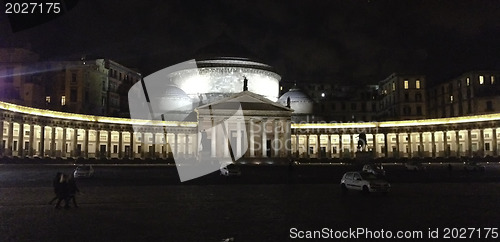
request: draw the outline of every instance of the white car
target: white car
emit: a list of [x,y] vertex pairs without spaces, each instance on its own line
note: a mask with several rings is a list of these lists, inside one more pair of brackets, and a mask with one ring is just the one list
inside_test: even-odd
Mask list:
[[222,166],[220,169],[220,175],[227,176],[240,176],[241,174],[241,172],[239,168],[234,164],[227,164],[229,165]]
[[389,192],[391,187],[390,183],[385,180],[378,177],[371,173],[365,172],[348,172],[343,175],[340,184],[343,193],[347,193],[348,190],[354,190],[361,191],[366,194],[373,192],[380,192],[385,194]]
[[94,175],[94,170],[92,166],[93,165],[80,165],[76,167],[73,173],[73,174],[75,178],[84,177],[93,177]]
[[364,165],[362,171],[366,172],[371,173],[377,176],[385,176],[386,173],[382,165],[374,164],[366,164],[368,165]]
[[426,170],[426,167],[422,165],[422,163],[414,161],[415,162],[409,162],[405,163],[405,166],[407,170],[414,171],[419,171]]

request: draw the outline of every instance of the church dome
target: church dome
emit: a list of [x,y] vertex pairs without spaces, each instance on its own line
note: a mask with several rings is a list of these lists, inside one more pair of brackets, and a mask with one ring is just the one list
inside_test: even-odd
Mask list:
[[294,114],[311,114],[313,113],[313,109],[314,103],[307,95],[300,90],[294,88],[283,94],[278,100],[279,103],[285,106],[287,105],[287,101],[289,97],[290,99],[290,108],[294,109]]
[[165,89],[162,96],[155,98],[157,100],[152,100],[153,105],[157,105],[157,110],[164,115],[165,120],[174,121],[183,121],[193,110],[193,106],[192,99],[181,89],[177,87],[172,85],[168,85]]

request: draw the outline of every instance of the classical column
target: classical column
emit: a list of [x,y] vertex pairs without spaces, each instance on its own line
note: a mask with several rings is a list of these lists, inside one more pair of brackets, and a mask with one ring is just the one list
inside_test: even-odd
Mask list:
[[435,135],[433,131],[431,131],[431,143],[432,153],[432,157],[435,158],[436,156],[436,152],[435,139]]
[[377,158],[378,157],[377,142],[377,135],[376,133],[372,135],[373,150],[374,154],[374,158]]
[[96,130],[96,135],[95,150],[96,158],[101,158],[102,153],[101,155],[100,144],[100,129]]
[[[163,137],[162,148],[163,146],[162,153],[162,157],[164,158],[168,158],[168,137],[166,128],[164,128],[163,133]],[[204,130],[203,132],[205,132]]]
[[278,133],[279,121],[276,119],[274,119],[272,125],[273,123],[273,131],[274,135],[273,140],[273,149],[274,157],[279,157],[279,131]]
[[308,134],[304,135],[306,136],[306,142],[305,146],[306,150],[306,158],[309,158],[310,156],[310,147],[309,149],[310,143],[310,135]]
[[131,159],[135,158],[135,154],[134,139],[134,131],[133,129],[128,133],[130,133],[129,138],[130,136],[129,141],[130,145],[129,154],[126,154],[130,157],[128,158]]
[[[29,146],[29,157],[33,157],[34,153],[34,140],[35,136],[34,129],[34,125],[32,122],[30,125]],[[0,129],[0,133],[1,131],[3,134],[3,129]],[[0,137],[0,145],[2,139]]]
[[178,147],[179,144],[178,139],[178,134],[176,131],[174,134],[174,148],[175,146],[173,153],[175,155],[177,155],[179,150]]
[[291,122],[290,120],[286,120],[285,123],[285,134],[283,138],[284,140],[283,145],[284,143],[285,153],[286,151],[285,156],[286,157],[288,158],[291,157],[291,149],[292,151],[291,142]]
[[[66,151],[67,153],[66,147],[67,137],[66,135],[67,129],[66,127],[62,127],[63,131],[62,136],[62,147],[61,151],[62,153],[62,157],[66,157]],[[31,140],[30,143],[31,145]]]
[[73,151],[73,156],[76,157],[77,155],[77,145],[78,139],[77,141],[78,133],[78,128],[74,127],[76,128],[73,128],[73,142],[72,147],[73,145],[72,153]]
[[327,148],[326,146],[327,157],[325,158],[331,158],[331,136],[328,132],[327,137]]
[[343,147],[342,138],[342,134],[339,134],[339,158],[343,158]]
[[0,119],[0,157],[3,157],[4,146],[3,139],[3,135],[4,123],[3,119]]
[[443,141],[444,149],[443,147],[444,153],[444,157],[448,157],[449,155],[448,148],[447,135],[447,131],[445,131],[447,130],[443,131]]
[[189,152],[189,135],[187,132],[185,135],[184,150],[184,155],[187,156]]
[[241,157],[242,155],[241,143],[242,139],[241,130],[241,124],[242,120],[237,120],[237,135],[236,144],[237,148],[236,149],[236,153],[237,157]]
[[351,158],[355,156],[354,155],[356,151],[354,140],[354,134],[350,134],[350,150]]
[[119,132],[119,136],[118,153],[118,157],[119,159],[123,159],[123,134],[122,130],[117,131]]
[[[145,140],[145,134],[144,132],[140,132],[141,137],[140,142],[141,140],[141,148],[139,152],[140,152],[140,156],[142,160],[143,159],[145,158],[145,147],[146,143]],[[177,148],[177,143],[176,146]]]
[[298,130],[296,130],[295,135],[296,143],[295,141],[295,146],[296,150],[295,151],[296,157],[299,158],[300,156],[300,145],[299,143],[300,139],[299,141],[300,135],[298,134]]
[[320,135],[319,132],[316,136],[316,155],[317,153],[316,157],[318,158],[321,158],[321,142]]
[[468,156],[471,157],[472,157],[472,130],[470,129],[467,130],[468,146]]
[[388,139],[388,135],[387,133],[383,133],[384,141],[384,148],[385,146],[384,153],[384,157],[387,158],[388,156],[389,148]]
[[250,157],[255,157],[255,145],[254,126],[254,120],[255,119],[251,118],[249,120],[249,153]]
[[211,157],[216,157],[216,133],[218,125],[211,127]]
[[407,133],[408,143],[408,154],[409,158],[412,158],[413,157],[412,152],[412,147],[411,136],[411,132],[409,132]]
[[420,146],[419,152],[419,156],[422,157],[423,157],[423,153],[425,149],[424,150],[423,139],[423,132],[419,132],[419,148]]
[[107,158],[110,159],[111,159],[112,147],[111,148],[112,144],[112,135],[111,135],[112,133],[110,129],[110,127],[107,132]]
[[44,157],[45,155],[45,127],[44,125],[40,125],[40,152],[39,150],[40,157]]
[[9,127],[7,141],[8,141],[7,146],[7,154],[10,156],[12,156],[13,152],[13,137],[14,123],[11,119],[9,122]]
[[90,129],[86,128],[84,130],[85,139],[84,144],[85,153],[84,157],[87,158],[88,158],[88,155],[89,151],[88,153],[89,139],[89,130]]
[[459,130],[456,130],[455,133],[456,149],[456,157],[460,157],[460,151],[461,153],[460,147],[460,143]]
[[229,148],[229,143],[228,139],[230,138],[230,132],[228,128],[228,125],[229,127],[228,121],[227,121],[223,122],[223,123],[225,131],[224,134],[224,138],[223,145],[224,143],[223,150],[224,157],[229,157],[229,152],[230,146]]
[[479,143],[479,147],[480,147],[479,151],[481,154],[481,156],[484,156],[485,154],[484,136],[484,130],[485,129],[481,128],[480,127],[479,132],[480,130],[478,139]]
[[19,123],[18,141],[18,157],[24,157],[24,123]]
[[50,155],[51,157],[55,157],[56,155],[56,146],[55,142],[56,136],[56,128],[57,127],[53,126],[51,128],[51,133],[50,150]]
[[497,156],[498,155],[498,151],[497,136],[497,131],[495,126],[492,130],[492,140],[493,156]]
[[267,140],[266,125],[267,119],[265,118],[263,118],[261,122],[262,134],[262,157],[267,157]]
[[396,134],[395,132],[396,138],[396,157],[399,158],[400,156],[400,139],[398,131]]

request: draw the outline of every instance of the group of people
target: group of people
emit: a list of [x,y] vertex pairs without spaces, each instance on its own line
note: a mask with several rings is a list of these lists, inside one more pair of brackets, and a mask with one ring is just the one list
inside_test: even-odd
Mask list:
[[79,207],[78,206],[76,200],[75,195],[80,192],[78,188],[73,174],[69,175],[69,176],[60,172],[59,171],[53,181],[54,191],[56,195],[49,203],[50,204],[57,200],[55,208],[57,209],[61,208],[61,202],[64,201],[64,208],[68,209],[70,208],[69,203],[72,201],[75,208]]

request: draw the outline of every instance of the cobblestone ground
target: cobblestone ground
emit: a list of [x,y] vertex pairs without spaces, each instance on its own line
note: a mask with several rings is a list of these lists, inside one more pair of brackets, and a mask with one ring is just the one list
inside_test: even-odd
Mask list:
[[[346,196],[341,195],[337,184],[229,184],[207,185],[159,185],[137,186],[95,186],[91,184],[80,183],[82,193],[77,198],[81,208],[62,209],[58,210],[47,204],[53,195],[52,188],[47,186],[19,187],[0,187],[0,241],[220,241],[224,238],[232,237],[237,241],[290,241],[290,228],[319,230],[324,227],[339,229],[363,227],[374,229],[394,229],[407,230],[452,227],[500,227],[500,211],[498,207],[500,199],[500,183],[414,183],[394,184],[392,193],[387,196],[372,195],[367,197],[352,191]],[[480,241],[474,238],[460,241]]]

